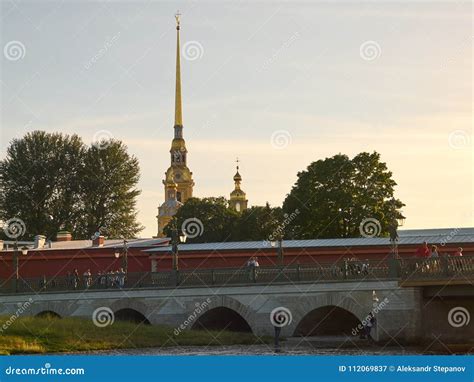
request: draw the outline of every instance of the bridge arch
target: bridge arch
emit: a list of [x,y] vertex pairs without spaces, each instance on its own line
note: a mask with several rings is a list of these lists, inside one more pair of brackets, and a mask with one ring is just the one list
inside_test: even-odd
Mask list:
[[296,336],[330,336],[345,335],[349,336],[354,335],[360,331],[361,321],[351,312],[341,307],[330,305],[319,307],[306,314],[298,323],[293,335]]
[[54,311],[50,310],[44,310],[35,314],[35,317],[46,318],[50,318],[59,319],[63,317],[58,313]]
[[247,306],[232,297],[226,296],[218,296],[220,297],[209,298],[204,302],[194,304],[199,307],[199,313],[191,327],[194,330],[204,329],[211,330],[226,330],[242,332],[254,332],[253,328],[255,320],[255,313]]
[[238,313],[234,310],[226,307],[217,307],[206,311],[206,312],[199,316],[190,329],[196,330],[200,330],[204,329],[209,330],[224,330],[238,332],[253,332],[248,322]]
[[141,301],[137,299],[129,298],[115,300],[109,307],[114,313],[115,320],[120,321],[129,321],[139,323],[143,323],[148,324],[152,323],[149,316],[149,310],[146,304]]
[[114,314],[115,320],[120,321],[134,322],[135,323],[150,324],[150,322],[145,315],[138,311],[134,309],[130,308],[124,308],[117,310]]
[[36,316],[40,317],[48,315],[52,317],[62,318],[71,316],[71,312],[75,309],[75,303],[65,303],[62,301],[46,301],[48,302],[35,301],[24,313],[31,316]]
[[[347,295],[347,293],[326,293],[313,296],[309,296],[298,302],[298,307],[293,313],[293,323],[290,329],[293,336],[328,335],[348,334],[349,335],[353,334],[352,329],[358,332],[358,327],[370,311],[372,302],[371,291],[357,297],[357,301]],[[299,307],[306,307],[301,310]]]

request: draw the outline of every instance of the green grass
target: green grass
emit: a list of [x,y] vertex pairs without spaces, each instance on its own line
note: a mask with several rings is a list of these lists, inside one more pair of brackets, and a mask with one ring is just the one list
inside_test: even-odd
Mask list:
[[[249,333],[245,333],[192,330],[185,330],[177,335],[174,334],[174,328],[161,325],[147,325],[116,321],[111,325],[102,328],[95,326],[91,320],[78,318],[26,317],[20,317],[12,324],[4,329],[0,337],[0,354],[31,354],[73,352],[133,348],[184,346],[203,346],[249,344],[269,343],[270,338],[261,338]],[[0,328],[10,317],[0,316]]]

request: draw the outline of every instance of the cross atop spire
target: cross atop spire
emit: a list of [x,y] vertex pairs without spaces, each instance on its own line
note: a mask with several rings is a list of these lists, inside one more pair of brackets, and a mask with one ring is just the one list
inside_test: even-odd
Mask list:
[[236,159],[237,167],[236,165],[237,169],[238,171],[239,169],[239,163],[240,161],[238,157]]
[[180,27],[180,20],[181,12],[180,14],[179,9],[175,15],[176,23],[176,27],[178,31]]

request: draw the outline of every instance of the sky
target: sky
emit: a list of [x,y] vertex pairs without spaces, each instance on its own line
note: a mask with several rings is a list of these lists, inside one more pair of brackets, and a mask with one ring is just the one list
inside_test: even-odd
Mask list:
[[184,134],[188,150],[188,163],[195,181],[194,196],[228,196],[233,189],[236,156],[240,159],[242,185],[251,205],[280,205],[296,181],[298,171],[304,170],[311,162],[341,153],[353,156],[362,151],[378,151],[397,181],[396,196],[404,202],[405,228],[469,227],[474,225],[473,185],[472,70],[472,6],[469,1],[373,2],[347,1],[198,1],[35,1],[1,0],[1,103],[0,158],[4,157],[10,141],[34,130],[79,134],[88,145],[100,137],[111,137],[122,140],[140,161],[141,171],[138,220],[146,227],[139,236],[150,237],[157,233],[156,208],[164,201],[163,176],[169,165],[169,149],[173,135],[176,32],[174,14],[181,11],[181,54]]

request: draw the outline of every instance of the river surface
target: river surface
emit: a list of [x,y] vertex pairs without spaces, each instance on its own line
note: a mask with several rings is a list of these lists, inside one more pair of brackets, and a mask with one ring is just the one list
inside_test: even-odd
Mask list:
[[[404,346],[400,345],[392,346],[386,346],[368,343],[367,341],[348,342],[347,339],[313,337],[311,338],[291,338],[281,342],[281,351],[277,354],[286,355],[405,355],[428,354],[439,354],[441,353],[429,351],[424,347]],[[123,349],[91,352],[87,354],[119,355],[191,355],[195,356],[206,355],[275,355],[274,344],[261,344],[259,345],[204,346],[182,346],[155,348]]]

